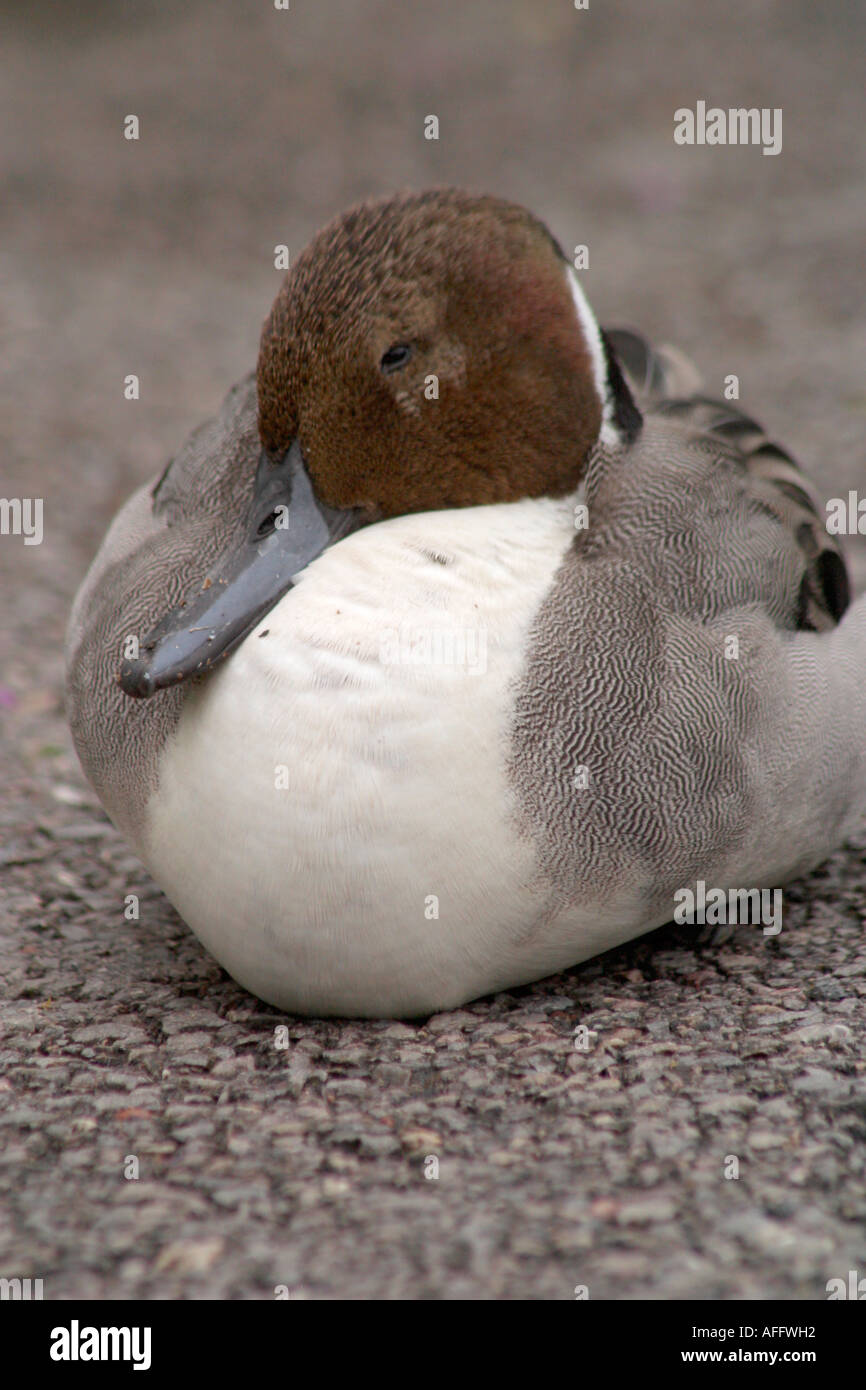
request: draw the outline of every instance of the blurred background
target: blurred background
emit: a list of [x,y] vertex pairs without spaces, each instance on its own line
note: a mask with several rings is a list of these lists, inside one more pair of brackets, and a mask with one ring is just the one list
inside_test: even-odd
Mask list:
[[[15,998],[56,1000],[69,978],[46,976],[57,950],[81,950],[81,975],[88,981],[113,942],[99,927],[131,867],[84,785],[70,748],[62,710],[62,637],[71,599],[113,513],[137,484],[156,472],[255,361],[259,330],[281,279],[272,262],[276,243],[296,253],[324,222],[353,201],[405,187],[455,183],[521,201],[543,217],[565,248],[587,243],[591,260],[582,282],[602,323],[634,326],[693,355],[713,393],[731,372],[740,378],[741,400],[801,459],[827,497],[864,489],[866,170],[865,6],[861,0],[592,0],[585,12],[564,0],[297,0],[281,12],[268,0],[87,0],[52,6],[0,0],[3,80],[0,86],[0,497],[43,497],[45,538],[41,547],[0,536],[0,853],[16,874],[0,918],[15,935]],[[768,158],[756,147],[680,147],[673,141],[674,111],[702,100],[710,106],[783,108],[783,151]],[[722,1279],[711,1235],[709,1264],[681,1275],[676,1239],[662,1292],[814,1291],[822,1270],[780,1271],[744,1284],[735,1253]],[[143,933],[128,945],[130,981],[150,958],[153,980],[182,957],[189,993],[218,973],[169,913],[170,942]],[[55,1222],[78,1205],[63,1185],[55,1188]],[[661,1264],[632,1269],[635,1290],[646,1292]],[[84,1214],[68,1231],[69,1252],[77,1250],[88,1226]],[[124,377],[139,375],[141,399],[124,400]],[[33,1189],[34,1230],[41,1230],[45,1193]],[[100,874],[114,876],[102,898],[86,896]],[[424,139],[425,116],[439,117],[439,141]],[[140,139],[123,138],[128,114],[139,117]],[[106,1293],[95,1274],[69,1288]],[[693,1231],[700,1242],[707,1206],[697,1204]],[[747,1243],[757,1220],[751,1207],[742,1218]],[[64,851],[63,866],[53,865],[52,835]],[[862,548],[849,546],[862,585]],[[621,960],[642,962],[641,944]],[[24,1046],[33,1023],[21,1013]]]
[[[568,0],[445,0],[294,0],[285,12],[268,0],[87,0],[74,7],[5,3],[0,6],[3,34],[0,254],[3,289],[0,420],[3,493],[45,496],[46,542],[40,549],[2,545],[3,560],[40,595],[26,616],[59,638],[62,607],[118,503],[173,452],[255,360],[259,328],[282,276],[272,265],[275,243],[297,252],[323,222],[355,200],[401,188],[452,182],[522,201],[546,219],[564,247],[590,246],[586,291],[603,322],[633,324],[692,353],[714,390],[729,371],[740,375],[741,397],[802,457],[828,491],[853,487],[863,475],[866,338],[862,261],[866,236],[866,84],[862,81],[866,7],[858,1],[747,0],[725,7],[708,0],[595,0],[582,12]],[[673,112],[702,98],[708,105],[782,107],[784,146],[777,158],[752,147],[683,147],[673,144]],[[131,371],[141,377],[141,400],[126,403],[121,383]],[[124,116],[139,116],[140,140],[123,139]],[[439,141],[423,138],[427,114],[439,117]]]

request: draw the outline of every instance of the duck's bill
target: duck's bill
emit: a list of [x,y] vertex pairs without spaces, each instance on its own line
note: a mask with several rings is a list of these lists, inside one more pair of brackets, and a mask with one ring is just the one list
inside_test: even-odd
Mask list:
[[264,453],[258,467],[246,530],[235,546],[227,551],[193,595],[165,615],[140,646],[138,659],[123,661],[118,679],[123,691],[132,697],[147,698],[157,691],[207,672],[226,657],[292,586],[297,575],[326,548],[363,524],[366,519],[359,510],[338,510],[326,506],[317,499],[297,441],[278,464]]

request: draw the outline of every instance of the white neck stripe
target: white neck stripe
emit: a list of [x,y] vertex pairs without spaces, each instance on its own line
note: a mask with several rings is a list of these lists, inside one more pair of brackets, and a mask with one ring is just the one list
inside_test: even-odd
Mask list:
[[567,264],[566,269],[569,284],[578,319],[591,360],[594,380],[602,409],[602,421],[599,436],[599,442],[606,445],[614,445],[620,442],[620,434],[614,423],[614,405],[608,380],[607,361],[598,323],[590,307],[572,267]]

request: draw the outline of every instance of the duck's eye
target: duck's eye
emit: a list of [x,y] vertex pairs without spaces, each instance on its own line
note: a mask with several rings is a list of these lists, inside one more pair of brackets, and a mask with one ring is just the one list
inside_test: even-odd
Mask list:
[[383,355],[380,361],[380,368],[384,373],[389,374],[400,369],[408,363],[412,353],[411,344],[394,344]]

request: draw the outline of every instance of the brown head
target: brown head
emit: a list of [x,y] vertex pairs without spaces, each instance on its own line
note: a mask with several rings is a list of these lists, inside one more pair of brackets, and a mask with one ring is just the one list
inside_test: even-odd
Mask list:
[[258,422],[262,451],[239,537],[178,607],[167,612],[141,645],[141,656],[123,663],[120,680],[125,693],[141,697],[208,670],[231,651],[324,548],[364,524],[405,513],[507,502],[574,491],[596,442],[629,438],[641,421],[612,355],[556,242],[541,222],[524,209],[500,200],[453,190],[435,190],[362,205],[342,215],[317,235],[293,265],[264,326],[257,372]]
[[574,278],[555,240],[539,220],[522,208],[498,199],[454,190],[434,190],[360,205],[337,218],[311,241],[289,272],[263,329],[258,366],[259,431],[264,448],[278,458],[297,437],[318,496],[333,507],[361,507],[377,515],[499,502],[574,490],[601,428],[608,369],[603,342],[589,312],[575,301]]

